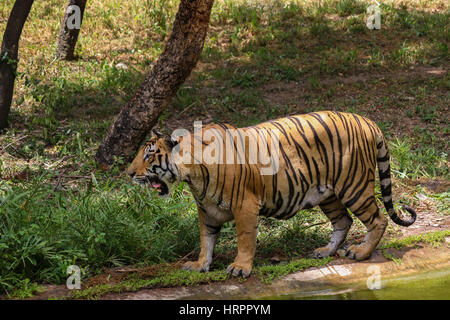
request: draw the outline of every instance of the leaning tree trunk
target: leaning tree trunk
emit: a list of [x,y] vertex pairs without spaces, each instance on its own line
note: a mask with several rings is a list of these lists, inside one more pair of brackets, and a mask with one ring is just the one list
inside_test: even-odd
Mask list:
[[8,117],[12,100],[18,62],[18,54],[19,40],[24,26],[34,1],[32,0],[16,0],[13,7],[6,26],[0,51],[0,131],[8,127]]
[[75,60],[74,52],[81,26],[87,1],[88,0],[69,0],[69,2],[65,12],[60,31],[58,40],[57,49],[57,57],[62,60]]
[[114,156],[124,156],[128,158],[133,154],[148,132],[156,123],[158,118],[178,89],[194,68],[201,54],[209,23],[211,10],[214,0],[181,0],[170,37],[163,52],[137,92],[128,104],[124,106],[110,128],[96,154],[96,161],[102,165],[112,164]]

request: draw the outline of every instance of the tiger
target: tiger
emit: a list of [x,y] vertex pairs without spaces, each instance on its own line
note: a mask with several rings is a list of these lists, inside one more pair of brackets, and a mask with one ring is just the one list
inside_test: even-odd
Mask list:
[[[314,250],[313,257],[318,258],[333,256],[344,243],[353,221],[352,215],[361,221],[368,231],[361,243],[351,245],[344,251],[346,256],[357,261],[369,258],[384,234],[388,221],[377,205],[375,191],[375,172],[377,165],[383,204],[391,220],[401,226],[410,226],[416,221],[416,211],[408,206],[402,206],[410,215],[406,220],[397,215],[394,209],[391,189],[390,158],[387,142],[381,130],[372,120],[357,114],[334,111],[322,111],[284,117],[243,128],[221,123],[210,124],[193,133],[188,132],[180,136],[168,136],[154,129],[151,137],[140,149],[127,170],[133,181],[156,189],[160,195],[169,195],[169,185],[177,181],[187,183],[197,205],[200,234],[200,252],[198,260],[185,262],[183,269],[207,272],[212,262],[214,246],[224,222],[234,220],[237,234],[238,255],[225,271],[235,276],[248,277],[252,270],[256,247],[258,216],[280,219],[289,219],[302,209],[309,209],[317,205],[331,222],[333,231],[327,245]],[[252,155],[264,151],[276,164],[272,173],[261,172],[270,167],[270,161],[249,161]],[[231,149],[234,153],[230,161],[204,161],[209,147],[214,144],[217,148],[209,154],[220,160],[225,160],[225,150]],[[195,146],[200,146],[200,152],[195,152]],[[180,161],[182,151],[186,161]],[[253,142],[253,150],[249,145]]]

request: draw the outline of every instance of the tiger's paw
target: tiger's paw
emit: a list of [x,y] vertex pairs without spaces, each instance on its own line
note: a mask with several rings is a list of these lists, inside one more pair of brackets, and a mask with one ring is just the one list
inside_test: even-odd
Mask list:
[[318,259],[328,257],[334,254],[336,252],[327,246],[324,247],[322,247],[315,249],[312,255],[312,257]]
[[184,270],[196,271],[201,272],[208,272],[209,270],[209,265],[205,262],[198,260],[200,261],[190,261],[186,262],[182,268]]
[[353,245],[348,248],[345,255],[350,258],[359,261],[369,258],[372,252],[364,244],[357,245]]
[[233,276],[237,276],[242,275],[244,279],[245,278],[249,276],[252,270],[252,266],[251,264],[249,265],[244,263],[234,262],[227,267],[227,273],[232,273]]

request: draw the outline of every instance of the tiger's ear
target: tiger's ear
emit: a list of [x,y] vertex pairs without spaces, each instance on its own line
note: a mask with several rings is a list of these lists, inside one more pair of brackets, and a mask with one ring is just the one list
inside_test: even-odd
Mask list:
[[161,138],[165,135],[159,131],[155,129],[152,130],[153,136],[156,136],[157,138]]
[[173,138],[175,137],[170,136],[166,136],[164,141],[165,141],[166,146],[171,150],[172,149],[180,142],[176,139]]

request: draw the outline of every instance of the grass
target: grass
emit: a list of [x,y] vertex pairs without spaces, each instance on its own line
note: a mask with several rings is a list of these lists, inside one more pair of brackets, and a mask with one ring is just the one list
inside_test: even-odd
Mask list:
[[[224,270],[219,270],[203,273],[180,270],[172,270],[162,267],[156,274],[148,278],[144,277],[138,273],[133,273],[127,276],[125,280],[122,280],[116,283],[110,283],[95,285],[86,288],[72,293],[70,298],[79,299],[97,299],[106,294],[115,293],[136,291],[142,288],[177,287],[182,286],[189,286],[215,282],[222,282],[230,278]],[[270,283],[275,279],[288,274],[304,270],[311,267],[322,267],[330,262],[334,259],[329,257],[320,259],[294,259],[284,264],[277,265],[267,264],[255,267],[253,272],[260,281],[264,283]],[[398,264],[402,261],[385,251],[390,248],[401,249],[406,247],[415,246],[419,244],[428,244],[434,247],[442,244],[446,238],[450,236],[450,231],[448,230],[410,236],[400,239],[395,239],[384,242],[380,247],[384,256]]]
[[[26,297],[38,291],[41,283],[65,283],[67,265],[76,264],[82,268],[83,279],[100,274],[106,268],[128,265],[149,266],[175,262],[186,256],[194,257],[199,251],[196,209],[186,186],[176,186],[170,198],[161,199],[144,189],[132,185],[123,172],[126,165],[121,158],[107,173],[99,171],[93,159],[96,149],[109,126],[124,103],[129,100],[163,49],[170,32],[179,2],[174,0],[95,1],[88,5],[76,51],[80,59],[69,63],[55,60],[56,41],[66,2],[61,0],[35,1],[20,42],[20,60],[10,120],[11,127],[0,139],[0,292],[9,293],[11,297]],[[449,181],[448,151],[450,82],[448,72],[449,14],[447,1],[384,1],[381,5],[382,29],[371,31],[365,27],[366,9],[373,2],[353,0],[294,0],[272,1],[217,0],[214,4],[209,31],[201,58],[196,68],[159,120],[159,126],[166,132],[182,127],[192,129],[193,120],[229,122],[243,127],[281,116],[319,110],[335,110],[359,113],[376,121],[389,140],[394,178],[394,192],[401,192],[399,199],[406,203],[414,201],[415,189],[403,187],[408,180]],[[264,270],[264,280],[308,265],[306,258],[311,251],[327,242],[331,228],[318,209],[305,210],[289,221],[260,220],[255,270]],[[117,290],[150,285],[174,285],[222,278],[224,268],[234,259],[237,247],[234,223],[227,223],[221,233],[211,274],[203,275],[178,273],[172,278],[132,279]],[[439,213],[448,214],[448,190],[425,193]],[[4,30],[13,0],[0,2],[0,35]],[[274,255],[291,262],[273,269],[267,265]],[[356,222],[349,239],[359,238],[363,229]],[[118,63],[124,63],[128,69],[117,68]],[[116,290],[106,286],[95,290]]]
[[383,256],[387,259],[391,260],[397,264],[401,264],[402,260],[401,258],[397,258],[391,253],[387,252],[387,249],[395,249],[399,250],[403,249],[407,247],[415,247],[420,244],[426,244],[435,247],[441,246],[444,241],[445,243],[446,238],[450,236],[450,230],[445,230],[443,231],[429,232],[429,233],[414,235],[398,239],[393,239],[388,241],[381,244],[380,248],[382,251]]
[[405,138],[401,140],[398,138],[390,143],[390,150],[394,159],[392,163],[392,170],[399,176],[404,178],[409,177],[415,179],[421,177],[425,177],[429,178],[439,176],[443,177],[447,179],[450,177],[450,172],[447,161],[448,157],[447,153],[435,148],[435,147],[424,144],[414,147],[414,140],[409,138]]
[[442,231],[432,232],[416,235],[410,236],[403,238],[397,239],[393,239],[387,242],[382,244],[380,248],[383,249],[393,248],[396,249],[401,249],[407,247],[414,246],[418,244],[428,244],[434,246],[434,247],[440,245],[444,242],[446,238],[450,236],[450,230],[446,230]]
[[269,283],[276,278],[292,273],[300,271],[306,269],[306,268],[324,266],[332,260],[331,256],[326,258],[318,259],[305,259],[293,260],[286,264],[277,266],[271,265],[262,266],[256,269],[256,273],[260,280],[266,283]]
[[196,209],[190,196],[184,194],[181,187],[168,199],[162,199],[150,195],[139,187],[124,185],[117,186],[117,182],[111,181],[105,185],[99,185],[94,176],[85,190],[64,192],[56,191],[54,186],[40,183],[47,177],[42,177],[31,186],[16,186],[0,182],[0,200],[2,207],[0,254],[2,258],[0,264],[0,284],[8,291],[21,285],[23,279],[28,284],[29,280],[50,283],[60,283],[65,281],[67,266],[78,265],[83,269],[85,275],[98,273],[103,267],[110,267],[141,263],[157,263],[163,261],[169,261],[194,249],[198,238],[197,220],[194,213]]
[[[73,292],[69,297],[75,299],[97,299],[106,294],[125,292],[136,291],[142,288],[148,288],[173,287],[198,285],[206,283],[223,282],[231,277],[223,270],[217,270],[204,273],[181,270],[169,270],[163,269],[154,276],[148,279],[142,277],[137,274],[133,274],[127,277],[127,279],[113,284],[108,283],[91,286],[85,289]],[[310,267],[317,267],[325,265],[330,262],[333,258],[324,258],[322,259],[304,259],[294,260],[286,264],[278,266],[267,265],[254,268],[253,273],[255,273],[259,280],[265,283],[269,283],[276,278],[280,277],[287,274],[300,271]]]
[[70,298],[79,299],[96,299],[108,293],[115,293],[135,291],[141,288],[151,288],[166,287],[183,286],[196,285],[213,282],[224,281],[228,276],[224,270],[209,272],[205,273],[185,271],[183,270],[167,271],[149,279],[144,279],[137,277],[125,280],[115,284],[103,284],[92,286],[86,289],[78,291],[74,291]]

